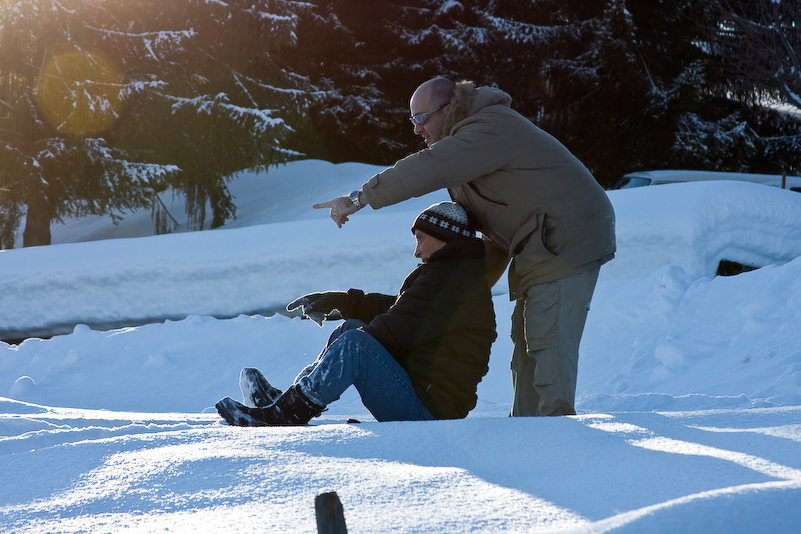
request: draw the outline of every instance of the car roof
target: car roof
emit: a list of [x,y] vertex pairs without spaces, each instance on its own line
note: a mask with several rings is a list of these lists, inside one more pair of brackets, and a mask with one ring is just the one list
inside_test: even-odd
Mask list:
[[[654,170],[628,173],[618,182],[618,186],[628,182],[632,178],[643,178],[649,180],[651,185],[697,181],[724,180],[745,181],[781,187],[783,179],[782,175],[751,173],[739,173],[715,171],[681,170]],[[801,176],[785,176],[786,188],[798,191],[801,186]]]

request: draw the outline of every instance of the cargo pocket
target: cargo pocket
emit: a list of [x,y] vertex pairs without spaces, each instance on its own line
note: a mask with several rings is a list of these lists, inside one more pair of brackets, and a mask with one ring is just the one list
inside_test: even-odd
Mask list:
[[558,346],[560,338],[559,328],[560,294],[558,281],[553,283],[538,285],[529,289],[525,301],[525,309],[523,315],[527,354],[533,360],[534,368],[534,374],[533,379],[534,385],[546,385],[560,383],[562,379],[562,362],[559,361],[561,352]]
[[524,313],[524,329],[529,352],[549,346],[551,340],[558,337],[559,301],[559,282],[555,282],[533,286],[526,294]]

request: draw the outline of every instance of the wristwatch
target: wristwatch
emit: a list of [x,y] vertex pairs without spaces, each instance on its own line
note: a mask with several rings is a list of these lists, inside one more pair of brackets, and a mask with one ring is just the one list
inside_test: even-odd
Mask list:
[[351,192],[348,198],[357,209],[361,209],[363,206],[359,199],[360,190],[356,190],[352,192]]

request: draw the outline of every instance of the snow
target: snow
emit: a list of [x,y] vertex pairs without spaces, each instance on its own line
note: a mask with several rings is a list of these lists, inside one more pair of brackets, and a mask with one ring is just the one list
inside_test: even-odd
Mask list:
[[[367,165],[301,161],[259,173],[246,173],[231,182],[239,217],[220,230],[153,236],[148,212],[129,213],[118,227],[101,217],[70,220],[53,228],[54,246],[0,251],[0,336],[5,340],[37,333],[57,336],[0,344],[0,494],[0,532],[315,532],[314,496],[325,491],[337,491],[351,532],[797,532],[801,519],[801,303],[801,195],[757,184],[728,182],[674,184],[608,192],[617,213],[618,255],[602,269],[581,348],[577,417],[507,418],[511,402],[509,319],[512,307],[503,281],[493,289],[499,333],[475,411],[460,421],[376,423],[351,388],[309,428],[239,429],[224,425],[211,406],[224,395],[237,397],[240,368],[258,366],[277,387],[285,387],[318,352],[336,324],[318,325],[280,312],[285,304],[305,292],[354,287],[393,294],[416,264],[410,225],[418,211],[446,197],[443,191],[378,211],[362,210],[341,230],[311,204],[353,190],[380,168]],[[731,278],[713,276],[721,258],[763,267]],[[183,199],[163,196],[177,218]]]

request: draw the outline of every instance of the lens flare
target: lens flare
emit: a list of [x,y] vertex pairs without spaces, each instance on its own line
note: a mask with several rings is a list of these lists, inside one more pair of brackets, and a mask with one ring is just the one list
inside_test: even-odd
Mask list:
[[101,54],[78,51],[70,51],[52,57],[42,69],[36,91],[37,102],[41,112],[50,124],[64,135],[77,136],[87,136],[102,132],[110,128],[119,117],[123,106],[121,95],[122,86],[119,74],[111,62]]

